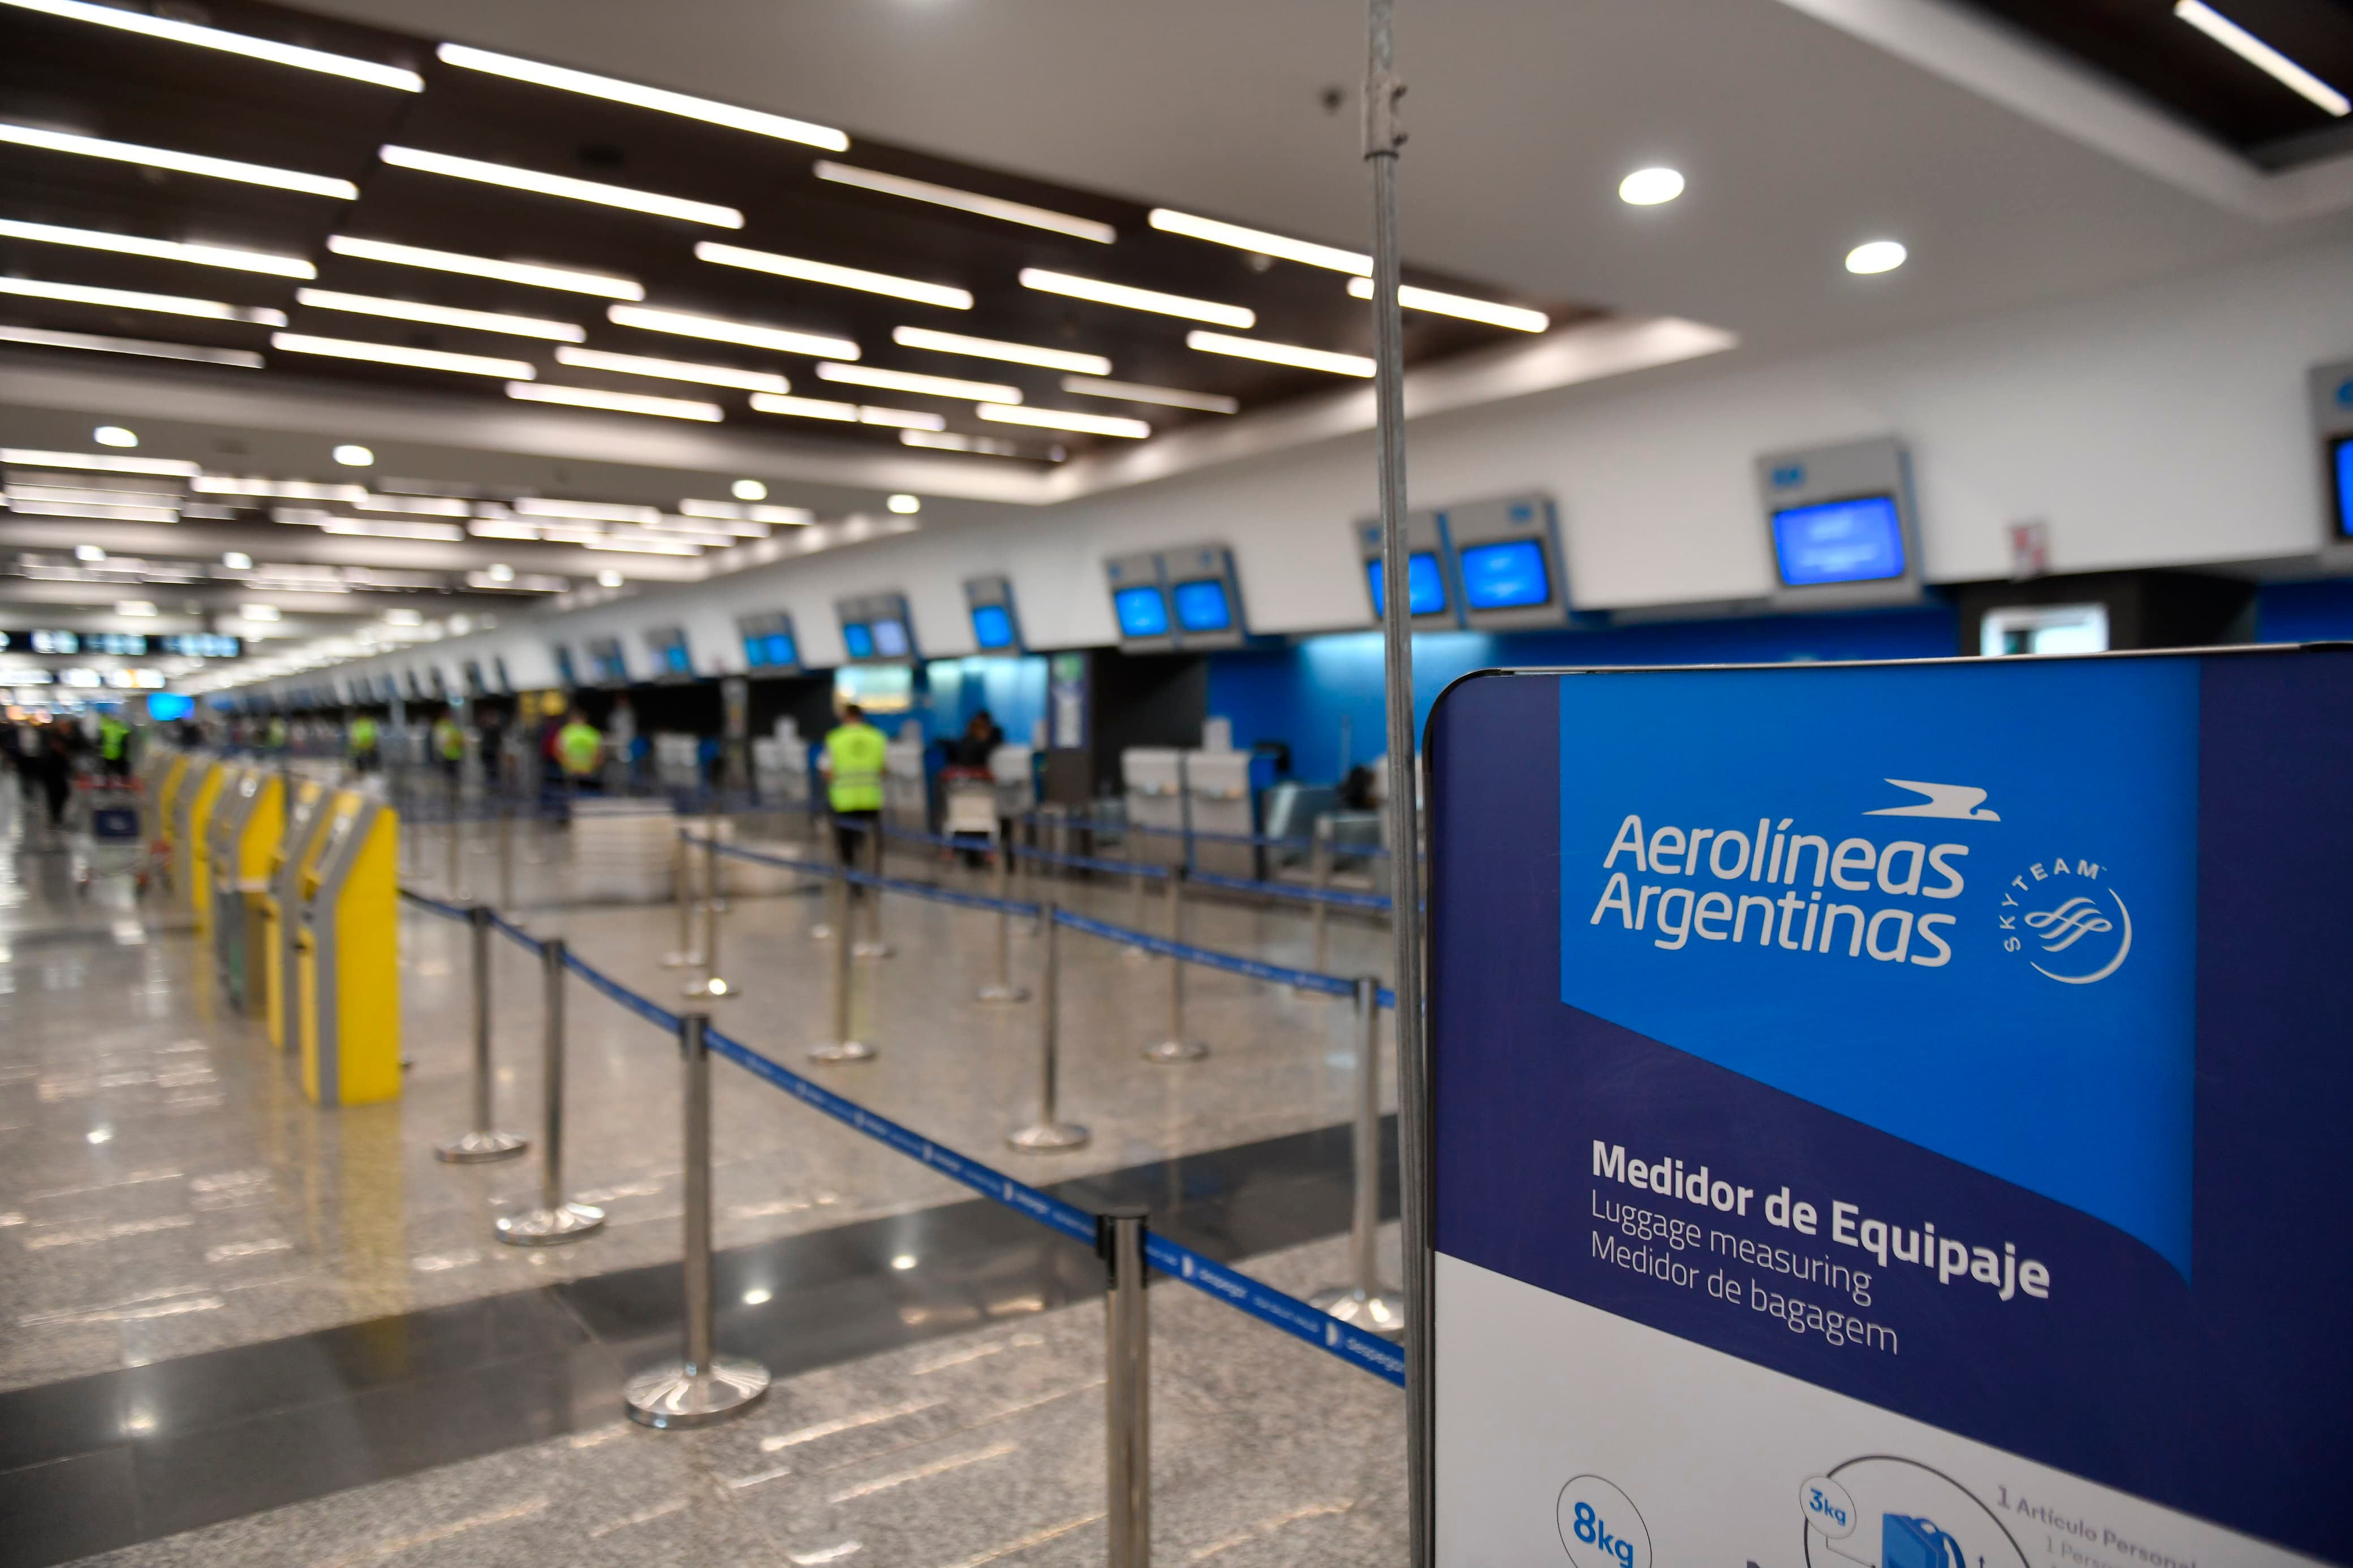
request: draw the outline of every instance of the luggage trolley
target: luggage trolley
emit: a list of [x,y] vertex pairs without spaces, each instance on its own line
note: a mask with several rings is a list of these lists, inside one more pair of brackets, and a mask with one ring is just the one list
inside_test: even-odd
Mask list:
[[145,827],[146,812],[142,783],[135,778],[86,777],[77,781],[73,806],[74,825],[89,836],[89,850],[77,866],[77,889],[86,897],[95,880],[102,877],[130,877],[135,895],[143,895],[159,868],[158,847],[151,842]]

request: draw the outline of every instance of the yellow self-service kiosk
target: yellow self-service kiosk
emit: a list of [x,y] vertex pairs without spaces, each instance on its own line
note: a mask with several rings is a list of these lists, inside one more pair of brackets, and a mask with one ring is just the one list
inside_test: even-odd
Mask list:
[[184,779],[175,805],[173,847],[174,883],[178,897],[185,901],[200,935],[210,933],[211,895],[208,837],[211,816],[227,773],[226,764],[216,759],[198,757],[192,760],[188,776]]
[[307,1096],[320,1105],[347,1105],[393,1100],[400,1091],[399,1047],[400,1009],[396,952],[398,820],[384,801],[347,790],[334,795],[323,809],[328,822],[305,869],[298,876],[299,912],[295,939],[302,1084]]
[[175,810],[180,791],[187,774],[191,760],[188,752],[174,752],[163,765],[162,774],[155,790],[155,816],[153,826],[153,837],[159,838],[168,847],[176,842],[174,837],[179,821]]
[[268,1032],[271,1045],[281,1051],[300,1045],[300,1029],[288,1025],[299,1016],[299,962],[294,942],[300,929],[301,878],[310,872],[332,817],[323,808],[331,793],[318,782],[306,780],[296,783],[287,825],[269,855],[267,889],[261,898],[259,931]]
[[213,810],[207,851],[212,880],[213,933],[219,969],[231,1005],[248,1012],[261,980],[265,935],[261,907],[267,897],[267,871],[284,826],[283,777],[279,773],[252,769],[235,769],[226,780]]

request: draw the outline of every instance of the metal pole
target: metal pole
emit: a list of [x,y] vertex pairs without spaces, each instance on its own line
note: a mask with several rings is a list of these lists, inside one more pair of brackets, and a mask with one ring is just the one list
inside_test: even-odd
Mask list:
[[674,832],[671,857],[677,921],[677,934],[675,947],[661,959],[661,966],[671,969],[696,967],[703,962],[702,953],[695,947],[692,928],[692,868],[688,841],[683,832]]
[[[1313,826],[1311,857],[1313,886],[1318,896],[1330,890],[1332,869],[1332,824],[1329,816],[1318,816]],[[1313,969],[1319,973],[1328,971],[1328,903],[1320,896],[1313,902],[1311,915],[1314,942]]]
[[491,988],[491,910],[479,905],[469,910],[474,1037],[473,1130],[437,1147],[436,1155],[443,1163],[485,1163],[519,1155],[528,1148],[528,1140],[515,1134],[493,1130],[493,1084]]
[[453,900],[465,898],[462,858],[462,834],[454,788],[448,793],[448,814],[446,831],[446,887],[448,896]]
[[[996,942],[996,978],[976,994],[976,1002],[989,1005],[1013,1005],[1028,1000],[1029,991],[1014,984],[1010,976],[1011,914],[1008,908],[1000,908],[997,912]],[[999,844],[995,848],[996,864],[995,895],[1001,904],[1009,902],[1008,856],[1006,846]]]
[[1377,978],[1367,976],[1356,981],[1354,996],[1358,1037],[1357,1092],[1352,1140],[1354,1186],[1351,1234],[1351,1283],[1318,1291],[1310,1300],[1317,1309],[1368,1331],[1395,1337],[1403,1331],[1407,1315],[1400,1291],[1378,1281],[1377,1242],[1380,1173],[1378,1072],[1380,1034]]
[[1059,905],[1050,902],[1043,907],[1040,1028],[1040,1108],[1038,1121],[1008,1135],[1011,1147],[1030,1152],[1047,1152],[1081,1147],[1087,1143],[1091,1134],[1086,1127],[1060,1121],[1058,1111],[1059,1062],[1058,1009],[1059,989]]
[[683,1359],[643,1372],[627,1381],[623,1393],[632,1421],[664,1429],[707,1425],[742,1412],[764,1395],[771,1383],[768,1369],[750,1359],[721,1356],[716,1352],[712,1256],[712,1117],[707,1015],[689,1014],[680,1019],[680,1043],[685,1068],[683,1139],[685,1183],[683,1277],[685,1310]]
[[868,858],[876,884],[866,889],[868,937],[854,944],[854,955],[860,960],[876,961],[893,957],[894,951],[884,938],[882,931],[882,889],[879,883],[885,873],[883,826],[879,816],[867,830]]
[[[1131,812],[1123,827],[1130,888],[1130,929],[1142,931],[1146,912],[1145,878],[1141,857],[1142,836],[1138,831]],[[1153,955],[1141,945],[1131,943],[1122,948],[1122,958],[1131,962],[1146,961]]]
[[565,1197],[562,1169],[565,1038],[565,943],[562,938],[549,938],[543,942],[543,1121],[540,1202],[537,1207],[500,1215],[494,1226],[501,1241],[523,1246],[554,1245],[588,1236],[602,1228],[606,1218],[601,1208],[569,1201]]
[[1393,0],[1368,0],[1368,52],[1365,96],[1365,154],[1371,166],[1378,486],[1383,536],[1385,693],[1388,789],[1391,826],[1390,867],[1400,1110],[1400,1168],[1406,1267],[1409,1562],[1416,1568],[1431,1568],[1434,1562],[1432,1337],[1428,1104],[1414,696],[1408,582],[1410,564],[1403,531],[1407,505],[1397,174],[1404,134],[1398,111],[1405,86],[1394,73]]
[[[1185,1016],[1185,961],[1172,953],[1169,957],[1168,1018],[1169,1033],[1164,1040],[1145,1048],[1143,1054],[1145,1060],[1165,1064],[1182,1063],[1200,1059],[1208,1054],[1207,1046],[1187,1037]],[[1177,864],[1167,868],[1167,936],[1170,942],[1182,944],[1185,940],[1184,887],[1186,880],[1186,867]]]
[[497,838],[499,901],[501,907],[512,910],[515,907],[513,875],[514,868],[512,808],[511,801],[502,799],[499,810]]
[[739,994],[720,973],[720,931],[722,905],[719,894],[721,873],[719,838],[713,823],[707,825],[704,844],[704,872],[703,930],[700,958],[704,971],[702,978],[685,986],[684,994],[692,999],[726,1000]]
[[1097,1247],[1107,1266],[1106,1340],[1106,1411],[1109,1568],[1150,1568],[1150,1514],[1149,1323],[1145,1260],[1145,1211],[1117,1207],[1098,1217]]
[[837,930],[842,936],[835,944],[832,983],[832,1030],[830,1039],[807,1050],[808,1059],[820,1063],[836,1063],[873,1059],[875,1047],[854,1038],[851,1030],[852,989],[855,982],[852,945],[848,934],[851,917],[849,908],[847,866],[837,866]]
[[[807,933],[811,941],[825,942],[834,940],[839,933],[847,929],[848,915],[845,881],[837,875],[828,880],[828,911],[827,917],[810,928]],[[830,858],[838,868],[843,862],[842,835],[836,819],[829,816],[826,819],[836,824],[831,838]],[[810,807],[811,844],[815,844],[817,811],[813,801]]]

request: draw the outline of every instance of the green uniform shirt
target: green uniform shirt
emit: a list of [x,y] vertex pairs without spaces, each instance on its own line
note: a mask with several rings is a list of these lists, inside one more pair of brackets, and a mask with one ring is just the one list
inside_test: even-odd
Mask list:
[[127,727],[111,716],[101,716],[100,722],[101,756],[108,761],[120,761],[123,754],[124,744],[129,733]]
[[835,812],[878,811],[883,806],[883,781],[887,744],[886,737],[876,728],[861,721],[839,726],[828,735],[824,752],[829,766],[828,801]]
[[353,721],[349,732],[349,746],[353,754],[364,754],[375,751],[379,729],[376,721],[370,718],[362,717]]
[[463,757],[464,741],[462,730],[454,721],[445,718],[436,722],[435,738],[441,757],[448,761],[458,761]]
[[556,743],[557,755],[564,771],[574,777],[582,777],[596,772],[601,761],[602,735],[594,726],[582,721],[565,724],[558,734]]

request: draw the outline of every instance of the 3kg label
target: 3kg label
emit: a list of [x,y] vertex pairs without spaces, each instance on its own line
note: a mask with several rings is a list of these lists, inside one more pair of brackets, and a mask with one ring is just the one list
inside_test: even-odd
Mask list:
[[1558,1496],[1556,1510],[1560,1537],[1574,1568],[1651,1568],[1651,1545],[1645,1522],[1629,1497],[1612,1483],[1598,1476],[1582,1475],[1568,1480]]

